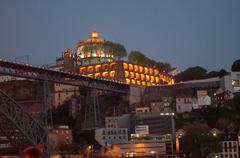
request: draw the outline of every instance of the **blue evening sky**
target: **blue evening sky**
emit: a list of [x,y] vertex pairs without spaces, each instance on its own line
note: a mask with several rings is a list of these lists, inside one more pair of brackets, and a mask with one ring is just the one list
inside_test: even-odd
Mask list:
[[0,57],[13,59],[25,55],[30,55],[30,63],[43,64],[54,63],[56,58],[67,48],[75,49],[77,41],[86,39],[93,30],[97,30],[104,39],[124,44],[129,53],[132,50],[139,50],[149,57],[162,62],[168,62],[172,65],[184,69],[188,67],[197,65],[202,66],[210,70],[218,70],[222,68],[229,70],[233,61],[240,58],[240,0],[117,0],[48,0],[0,0]]

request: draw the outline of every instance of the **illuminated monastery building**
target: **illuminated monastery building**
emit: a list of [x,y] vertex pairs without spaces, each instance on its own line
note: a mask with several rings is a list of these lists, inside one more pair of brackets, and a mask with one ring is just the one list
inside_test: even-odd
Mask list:
[[100,38],[98,32],[93,32],[90,38],[84,41],[82,41],[77,44],[76,53],[75,53],[70,49],[66,50],[61,58],[57,59],[58,69],[60,65],[62,70],[69,72],[73,72],[82,74],[89,77],[100,78],[122,82],[127,84],[143,86],[152,86],[162,84],[167,84],[171,85],[175,83],[172,77],[162,72],[155,68],[139,65],[118,59],[114,57],[114,53],[112,47],[104,39]]

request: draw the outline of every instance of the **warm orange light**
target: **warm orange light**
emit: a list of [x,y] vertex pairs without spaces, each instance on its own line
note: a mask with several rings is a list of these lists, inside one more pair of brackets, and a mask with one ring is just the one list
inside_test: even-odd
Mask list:
[[138,79],[137,81],[137,85],[141,85],[141,83]]
[[114,78],[115,75],[115,71],[110,71],[110,77],[113,78]]
[[146,67],[144,67],[144,73],[147,74],[148,74],[148,68]]
[[149,77],[152,79],[149,81],[154,82],[154,78],[155,80],[154,76]]
[[149,74],[152,75],[153,75],[153,69],[151,68],[149,68]]
[[103,72],[102,75],[104,77],[108,77],[108,72]]
[[143,67],[141,66],[139,66],[139,72],[142,73],[143,71]]
[[145,79],[145,75],[143,74],[141,74],[141,80],[144,80]]
[[137,147],[135,148],[142,148],[146,146],[144,143],[138,143],[134,145]]
[[96,65],[95,67],[95,71],[98,72],[99,72],[99,71],[101,67],[101,65]]
[[179,139],[180,138],[176,137],[176,153],[179,153],[180,146]]
[[132,71],[133,71],[133,65],[131,64],[129,64],[129,70]]
[[138,72],[138,65],[134,65],[134,71],[137,72]]
[[134,78],[134,73],[132,72],[130,72],[130,78]]
[[128,64],[127,63],[123,63],[123,66],[126,71],[128,68]]
[[93,66],[88,66],[87,68],[87,72],[90,73],[94,72],[93,71]]
[[136,82],[133,78],[131,81],[132,84],[136,84]]
[[102,66],[102,70],[105,71],[108,69],[108,64],[103,64]]
[[149,75],[146,75],[146,81],[150,81],[150,79]]
[[116,65],[116,63],[111,63],[110,66],[111,69],[115,69]]
[[156,77],[159,73],[160,72],[156,69],[154,69],[154,74]]
[[149,82],[147,82],[147,86],[151,86],[151,83]]
[[124,71],[125,75],[125,77],[129,77],[129,72],[128,71]]
[[135,73],[135,78],[137,79],[141,78],[140,77],[139,73]]
[[130,79],[126,78],[126,84],[130,84]]
[[155,77],[156,84],[157,83],[159,83],[159,77]]
[[142,85],[145,86],[146,84],[146,82],[144,81],[142,81]]
[[95,38],[99,37],[98,32],[94,31],[93,33],[92,31],[92,37]]
[[93,77],[93,74],[89,74],[86,76],[90,77]]
[[95,78],[96,78],[100,77],[100,73],[96,73],[94,74]]
[[86,67],[81,67],[80,70],[80,74],[84,74],[86,70]]

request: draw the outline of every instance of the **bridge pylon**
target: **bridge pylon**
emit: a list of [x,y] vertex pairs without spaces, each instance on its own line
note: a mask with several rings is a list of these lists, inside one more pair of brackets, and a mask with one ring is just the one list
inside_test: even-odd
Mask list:
[[86,100],[85,109],[85,113],[83,126],[83,130],[92,130],[98,128],[102,126],[102,122],[100,110],[100,106],[98,98],[97,90],[95,89],[89,89],[87,93]]

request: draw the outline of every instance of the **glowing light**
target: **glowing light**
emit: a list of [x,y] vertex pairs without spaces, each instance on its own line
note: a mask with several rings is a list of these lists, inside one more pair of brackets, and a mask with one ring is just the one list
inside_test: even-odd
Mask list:
[[102,75],[104,77],[108,77],[108,72],[103,72]]
[[139,72],[142,73],[143,71],[143,67],[141,66],[139,66]]
[[110,77],[113,78],[114,78],[115,75],[115,71],[110,71]]
[[134,71],[137,72],[138,72],[138,65],[134,65]]
[[92,38],[98,38],[99,36],[98,32],[97,33],[96,31],[92,32],[92,36],[91,34]]
[[123,63],[123,66],[126,71],[128,68],[128,64],[127,63]]
[[132,71],[133,69],[133,65],[131,64],[129,64],[129,70]]
[[124,71],[125,75],[125,77],[129,77],[129,72],[128,71]]
[[126,84],[130,84],[130,79],[126,78]]

